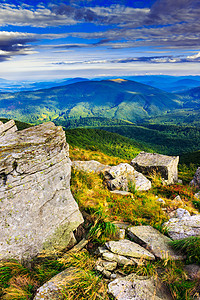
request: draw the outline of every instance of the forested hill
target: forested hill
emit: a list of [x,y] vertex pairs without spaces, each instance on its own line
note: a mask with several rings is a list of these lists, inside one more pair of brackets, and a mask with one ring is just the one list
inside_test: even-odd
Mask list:
[[163,91],[153,87],[130,80],[115,79],[113,80],[89,81],[79,82],[64,86],[30,92],[4,93],[0,93],[0,116],[5,117],[14,118],[25,122],[40,123],[47,120],[75,118],[84,117],[101,117],[122,119],[134,122],[143,118],[160,115],[164,112],[182,107],[178,96]]

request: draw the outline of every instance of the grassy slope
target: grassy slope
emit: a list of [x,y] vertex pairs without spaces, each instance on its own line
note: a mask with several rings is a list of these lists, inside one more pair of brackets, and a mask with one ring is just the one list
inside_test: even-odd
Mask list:
[[[161,225],[167,218],[160,204],[157,200],[156,196],[161,197],[165,200],[164,210],[168,212],[179,207],[188,209],[191,213],[196,211],[193,205],[195,191],[190,187],[182,185],[165,186],[161,186],[159,178],[154,177],[153,186],[152,190],[145,192],[134,192],[134,197],[111,194],[103,184],[101,176],[92,173],[88,174],[73,170],[72,175],[71,186],[72,192],[81,209],[87,216],[87,220],[84,226],[89,233],[90,243],[95,249],[95,245],[103,244],[107,240],[116,238],[111,221],[127,221],[134,225],[147,224],[151,225],[160,230],[161,230]],[[73,267],[77,268],[77,276],[74,277],[73,285],[67,284],[63,293],[65,299],[70,300],[93,299],[95,296],[97,300],[103,299],[108,300],[109,298],[106,292],[106,283],[94,269],[95,258],[88,251],[84,251],[77,254],[63,253],[43,255],[33,262],[30,269],[24,267],[16,261],[0,262],[0,297],[9,300],[31,300],[37,288],[56,274],[69,267]],[[87,151],[88,159],[93,158],[98,153],[101,162],[108,163],[112,162],[117,163],[117,158],[121,161],[126,161],[127,158],[131,158],[144,148],[143,146],[117,134],[106,132],[101,130],[89,129],[73,129],[66,131],[67,140],[70,144],[71,148],[71,154],[75,159],[78,151],[81,160]],[[163,262],[158,261],[154,262],[146,262],[143,266],[125,267],[122,271],[126,273],[135,272],[140,275],[159,276],[161,280],[167,283],[175,299],[180,300],[189,300],[193,299],[195,283],[185,279],[185,275],[182,262],[172,262],[168,260]],[[176,195],[180,195],[182,200],[178,202],[173,200]],[[109,154],[114,155],[114,157],[109,156]],[[186,167],[185,172],[189,172]]]

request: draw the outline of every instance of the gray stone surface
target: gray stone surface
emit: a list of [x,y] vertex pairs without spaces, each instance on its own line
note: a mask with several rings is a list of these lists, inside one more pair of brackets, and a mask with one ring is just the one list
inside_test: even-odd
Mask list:
[[68,147],[65,137],[65,133],[61,127],[57,127],[50,122],[6,135],[0,137],[0,207],[1,211],[0,216],[0,259],[13,257],[17,259],[29,259],[38,254],[42,249],[53,250],[56,248],[65,248],[71,241],[74,243],[73,231],[84,221],[70,190],[71,162],[69,158]]
[[184,270],[187,274],[189,278],[189,279],[194,280],[200,280],[200,266],[196,264],[189,264],[190,265],[186,265],[184,268]]
[[128,233],[129,235],[133,240],[141,245],[147,249],[152,253],[158,258],[163,259],[167,259],[169,258],[175,260],[183,260],[184,258],[183,256],[179,255],[169,246],[169,242],[172,240],[162,234],[157,230],[150,226],[134,226],[129,228],[128,229]]
[[104,259],[108,261],[112,261],[116,262],[121,265],[135,265],[135,262],[131,259],[127,258],[124,256],[112,253],[112,252],[107,251],[107,252],[102,253],[103,260]]
[[135,177],[135,186],[136,190],[141,191],[145,191],[151,189],[151,181],[146,178],[143,174],[138,172],[135,169],[134,173]]
[[51,279],[38,289],[35,296],[33,300],[60,300],[64,299],[63,294],[62,296],[61,290],[65,287],[66,283],[70,283],[73,277],[72,277],[76,271],[76,269],[74,268],[69,268],[58,274]]
[[165,288],[162,284],[152,277],[151,278],[147,277],[139,276],[132,274],[131,275],[121,278],[116,279],[110,283],[108,285],[108,292],[117,300],[172,300],[169,290]]
[[200,199],[200,191],[196,193],[195,194],[194,196],[198,199]]
[[200,214],[196,215],[194,215],[189,217],[185,217],[181,219],[176,218],[172,218],[167,222],[163,225],[168,231],[169,236],[174,240],[176,240],[189,237],[192,236],[199,236],[200,234]]
[[139,172],[140,172],[145,175],[151,174],[155,172],[160,174],[167,184],[172,184],[178,181],[178,170],[177,166],[178,166],[179,157],[177,156],[169,156],[153,153],[151,153],[141,152],[138,156],[131,161],[131,165]]
[[117,266],[117,262],[113,261],[109,261],[105,260],[99,258],[96,263],[96,266],[99,266],[104,267],[102,268],[108,271],[113,271],[115,270]]
[[107,168],[109,168],[109,166],[100,163],[100,162],[93,160],[89,160],[91,161],[73,161],[72,163],[72,167],[75,169],[87,172],[101,173],[100,172]]
[[190,181],[190,185],[192,185],[198,188],[200,188],[200,167],[197,168],[199,169],[197,169],[195,174],[191,182]]
[[147,250],[139,245],[129,240],[123,239],[125,240],[114,241],[110,241],[106,243],[106,247],[112,252],[116,254],[136,258],[142,258],[148,260],[154,260],[155,258],[155,256]]
[[179,219],[190,217],[190,213],[186,210],[181,208],[178,208],[175,212],[175,217]]
[[17,131],[18,130],[14,120],[11,120],[3,124],[1,121],[0,125],[0,136],[12,133]]
[[107,185],[110,190],[118,190],[129,191],[129,186],[134,186],[135,182],[134,168],[130,165],[127,163],[122,163],[116,166],[113,166],[103,172],[106,180]]

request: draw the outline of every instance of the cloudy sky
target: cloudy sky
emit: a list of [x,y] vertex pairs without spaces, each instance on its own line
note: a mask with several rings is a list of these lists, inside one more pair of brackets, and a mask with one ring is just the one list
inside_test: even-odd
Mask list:
[[36,0],[16,1],[1,0],[0,5],[0,77],[8,79],[31,80],[52,80],[57,78],[115,76],[141,75],[146,74],[193,75],[200,75],[200,0],[67,0],[42,1]]

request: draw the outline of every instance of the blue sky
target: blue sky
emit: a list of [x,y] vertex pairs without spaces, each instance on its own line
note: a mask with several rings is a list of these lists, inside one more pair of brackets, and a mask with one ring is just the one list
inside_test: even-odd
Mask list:
[[63,78],[80,77],[90,78],[104,76],[117,76],[121,77],[131,75],[156,74],[183,75],[200,75],[200,0],[194,0],[105,0],[74,0],[62,1],[58,0],[50,1],[16,1],[12,0],[8,1],[3,0],[0,4],[0,22],[1,26],[0,35],[0,77],[8,79],[29,80],[51,80]]

